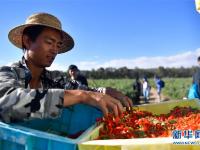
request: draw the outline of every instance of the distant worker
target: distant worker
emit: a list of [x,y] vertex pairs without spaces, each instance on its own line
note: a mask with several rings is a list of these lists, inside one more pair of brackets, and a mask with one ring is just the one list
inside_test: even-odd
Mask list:
[[142,83],[143,88],[143,92],[144,100],[145,103],[149,103],[150,93],[151,86],[150,85],[146,77],[144,77],[143,80],[143,85]]
[[136,76],[136,78],[133,84],[133,88],[134,102],[135,104],[139,104],[141,93],[142,86],[140,81],[138,76],[137,78]]
[[86,77],[82,75],[80,71],[77,66],[72,64],[73,65],[70,65],[67,72],[69,76],[69,78],[65,86],[65,89],[77,89],[88,90],[88,83]]
[[161,93],[163,87],[164,89],[165,83],[162,79],[161,81],[161,78],[159,76],[155,76],[154,80],[156,85],[158,98],[157,97],[157,102],[160,102],[161,100]]
[[193,99],[197,98],[200,99],[200,56],[197,58],[198,68],[194,74],[193,77],[193,83],[189,90],[188,99]]

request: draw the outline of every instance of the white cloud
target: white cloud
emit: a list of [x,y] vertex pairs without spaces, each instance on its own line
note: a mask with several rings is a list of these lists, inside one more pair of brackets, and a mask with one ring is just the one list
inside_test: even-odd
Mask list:
[[100,65],[99,62],[95,61],[82,61],[78,63],[78,67],[82,70],[90,70],[94,68],[95,69],[99,68]]
[[87,70],[91,70],[92,68],[96,69],[100,67],[113,67],[118,68],[126,66],[126,67],[131,68],[139,67],[140,68],[155,68],[160,66],[169,67],[182,67],[180,66],[186,67],[190,67],[196,65],[196,60],[199,55],[200,57],[200,48],[196,49],[198,50],[192,51],[188,51],[174,55],[170,56],[164,56],[146,57],[141,57],[130,59],[115,59],[105,62],[100,62],[96,61],[90,62],[91,61],[85,62],[80,62],[79,64],[79,68],[82,69]]
[[[97,69],[101,67],[107,68],[105,67],[111,67],[118,68],[126,66],[128,68],[133,68],[137,67],[142,68],[155,68],[160,66],[169,67],[182,67],[180,66],[186,67],[190,67],[196,65],[196,60],[199,55],[200,57],[200,48],[199,48],[194,51],[188,51],[174,55],[170,56],[162,56],[146,57],[146,56],[130,59],[114,59],[106,62],[94,61],[83,61],[75,63],[81,70],[86,70]],[[51,67],[48,69],[53,70],[61,70],[65,71],[67,68],[67,66],[65,64],[53,63]]]

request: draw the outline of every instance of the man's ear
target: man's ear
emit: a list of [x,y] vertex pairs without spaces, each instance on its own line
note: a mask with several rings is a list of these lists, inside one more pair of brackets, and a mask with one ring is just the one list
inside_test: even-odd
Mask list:
[[26,35],[23,35],[22,41],[25,48],[26,49],[28,49],[26,50],[30,49],[31,42],[30,38]]

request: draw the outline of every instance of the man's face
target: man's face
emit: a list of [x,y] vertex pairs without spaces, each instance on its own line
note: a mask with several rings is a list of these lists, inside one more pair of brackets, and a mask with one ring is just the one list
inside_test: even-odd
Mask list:
[[72,77],[76,78],[77,76],[77,72],[79,72],[75,69],[70,69],[69,72],[70,77]]
[[200,61],[198,61],[198,65],[200,66]]
[[41,33],[36,39],[33,43],[32,40],[29,45],[29,47],[27,51],[28,60],[29,60],[36,66],[41,68],[48,67],[51,65],[55,58],[61,46],[61,35],[59,31],[49,28],[45,28]]

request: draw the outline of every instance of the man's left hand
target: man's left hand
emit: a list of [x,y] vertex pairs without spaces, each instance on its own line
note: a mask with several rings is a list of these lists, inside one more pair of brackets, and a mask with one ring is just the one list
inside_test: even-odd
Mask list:
[[131,99],[123,94],[123,93],[115,89],[108,87],[107,87],[105,91],[105,94],[107,94],[115,98],[116,99],[117,99],[126,107],[133,107],[133,103]]

